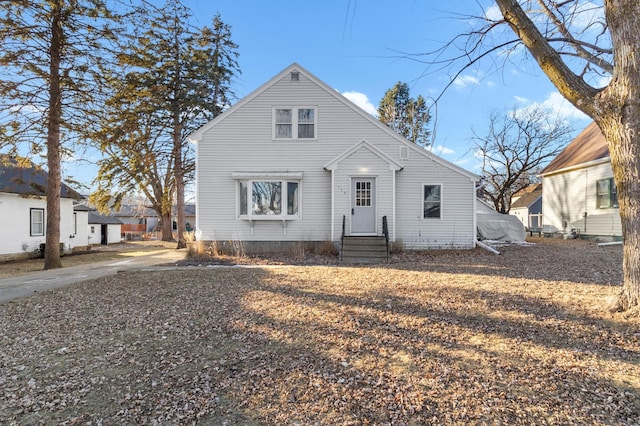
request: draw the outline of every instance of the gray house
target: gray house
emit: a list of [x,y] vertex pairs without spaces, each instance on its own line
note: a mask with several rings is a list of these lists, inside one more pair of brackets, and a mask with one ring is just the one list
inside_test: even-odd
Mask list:
[[338,246],[344,236],[380,236],[387,230],[390,241],[406,249],[449,248],[473,248],[476,242],[475,187],[477,176],[404,139],[295,62],[253,92],[190,136],[197,147],[196,229],[199,240],[224,242],[241,241],[249,252],[252,247],[283,247],[296,242],[315,243],[331,241]]

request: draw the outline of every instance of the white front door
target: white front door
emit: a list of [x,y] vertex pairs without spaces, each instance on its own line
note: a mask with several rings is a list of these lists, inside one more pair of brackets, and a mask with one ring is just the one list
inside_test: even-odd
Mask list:
[[351,191],[351,234],[376,234],[375,205],[375,178],[352,178]]

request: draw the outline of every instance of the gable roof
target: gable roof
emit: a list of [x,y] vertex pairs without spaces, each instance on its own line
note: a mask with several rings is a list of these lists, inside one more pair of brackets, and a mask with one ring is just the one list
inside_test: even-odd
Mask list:
[[525,193],[522,193],[517,200],[512,203],[511,208],[528,208],[532,204],[538,200],[542,195],[542,186],[538,184],[532,185],[534,189]]
[[352,102],[336,90],[332,88],[303,67],[294,62],[268,81],[212,120],[205,124],[200,128],[188,136],[188,139],[195,143],[202,140],[204,133],[233,114],[255,98],[270,88],[287,75],[293,72],[297,72],[303,75],[337,100],[344,105],[359,114],[375,126],[399,142],[405,145],[415,152],[443,166],[456,171],[472,180],[479,180],[479,176],[457,165],[446,160],[408,140],[398,134],[390,128]]
[[88,224],[122,224],[122,222],[117,218],[113,216],[100,214],[95,211],[89,211],[88,216]]
[[334,170],[338,168],[338,164],[355,152],[361,149],[366,149],[379,158],[386,162],[389,166],[389,170],[396,171],[402,170],[403,166],[398,162],[388,156],[365,140],[361,141],[337,156],[326,164],[324,167],[327,170]]
[[[48,173],[40,168],[19,163],[15,158],[7,156],[0,156],[0,192],[11,193],[29,196],[46,196],[47,188]],[[83,196],[62,182],[61,187],[61,198],[83,199]]]
[[596,123],[592,122],[553,160],[540,172],[541,176],[574,168],[589,163],[600,160],[605,161],[609,161],[609,152],[607,142]]

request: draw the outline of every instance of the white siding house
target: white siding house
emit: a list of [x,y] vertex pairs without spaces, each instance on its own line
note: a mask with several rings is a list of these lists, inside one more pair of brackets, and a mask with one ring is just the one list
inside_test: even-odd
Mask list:
[[[47,173],[41,169],[19,164],[14,160],[4,156],[0,161],[0,216],[2,223],[0,230],[0,260],[20,259],[39,256],[40,250],[40,245],[45,243],[46,221],[46,189]],[[76,218],[73,208],[73,200],[81,198],[80,194],[63,184],[61,192],[60,207],[60,242],[65,253],[70,253],[79,241],[75,238]]]
[[475,214],[475,184],[477,176],[404,139],[297,64],[292,64],[245,98],[191,135],[190,139],[197,145],[196,190],[196,227],[199,240],[220,242],[241,241],[248,247],[264,245],[283,246],[290,242],[339,242],[344,231],[345,235],[382,235],[382,218],[386,216],[391,240],[407,249],[446,248],[474,248],[476,239]]
[[544,215],[544,231],[548,233],[567,233],[574,230],[582,236],[615,239],[621,238],[622,232],[616,191],[608,148],[606,141],[596,124],[592,123],[565,148],[540,174],[543,180],[543,193],[542,200]]

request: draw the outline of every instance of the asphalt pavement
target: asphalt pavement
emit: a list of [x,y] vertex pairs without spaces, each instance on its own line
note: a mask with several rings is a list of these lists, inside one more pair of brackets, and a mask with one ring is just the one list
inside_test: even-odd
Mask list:
[[123,260],[111,260],[57,269],[36,272],[0,280],[0,303],[5,303],[16,298],[25,297],[44,291],[65,286],[77,282],[94,279],[115,274],[121,271],[140,270],[174,262],[184,259],[186,255],[186,250],[165,249],[165,250],[155,251],[149,254],[130,258]]

